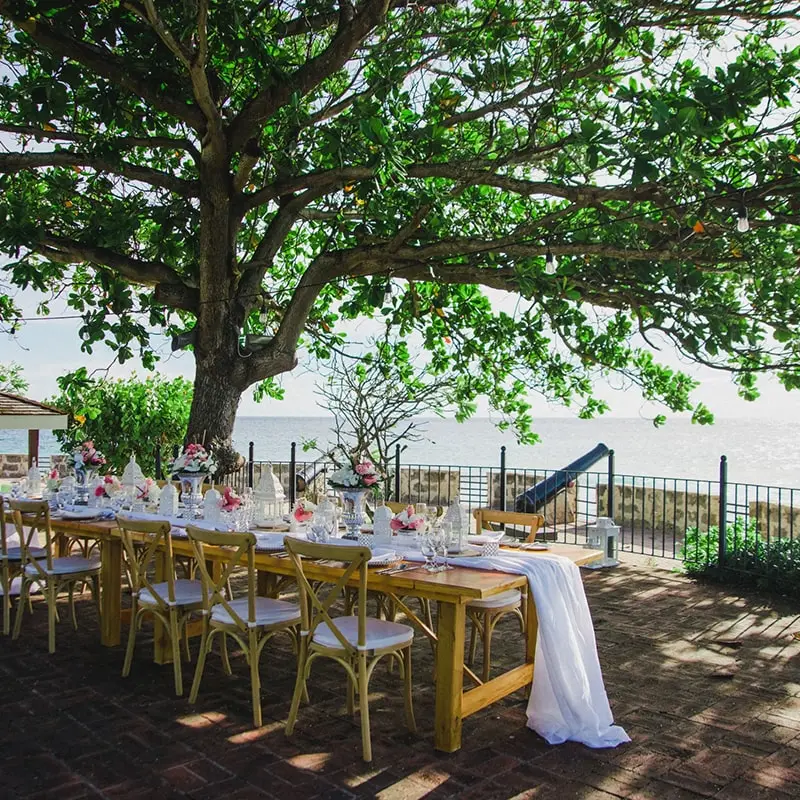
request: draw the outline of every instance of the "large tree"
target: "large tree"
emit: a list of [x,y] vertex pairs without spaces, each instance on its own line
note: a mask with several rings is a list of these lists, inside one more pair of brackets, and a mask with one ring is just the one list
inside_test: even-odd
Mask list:
[[[756,374],[773,369],[789,389],[798,386],[798,185],[798,49],[790,49],[800,14],[795,2],[706,0],[322,0],[0,0],[0,129],[8,146],[0,156],[0,247],[12,260],[6,281],[64,295],[83,316],[84,349],[105,338],[124,360],[140,351],[148,365],[150,329],[166,325],[194,348],[196,377],[188,436],[229,444],[237,404],[247,387],[277,393],[274,377],[294,368],[301,345],[322,356],[342,342],[342,320],[381,314],[391,334],[420,338],[434,371],[450,372],[464,415],[481,393],[528,428],[526,391],[580,406],[586,416],[604,409],[591,390],[596,372],[616,371],[673,410],[691,409],[691,379],[657,363],[650,351],[669,341],[691,360],[733,371],[744,395],[754,397]],[[486,297],[485,287],[519,295],[515,311],[503,311]],[[6,296],[0,314],[13,320],[14,308]]]

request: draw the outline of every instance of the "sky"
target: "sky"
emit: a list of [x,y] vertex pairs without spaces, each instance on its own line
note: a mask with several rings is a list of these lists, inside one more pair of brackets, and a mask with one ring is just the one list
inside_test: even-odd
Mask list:
[[[89,370],[104,370],[113,359],[112,351],[98,344],[91,355],[81,352],[78,334],[79,320],[59,320],[52,317],[76,312],[53,302],[50,318],[27,322],[15,338],[3,336],[0,340],[0,362],[16,361],[21,364],[30,387],[28,394],[33,399],[44,400],[57,392],[56,377],[84,365]],[[762,380],[760,384],[762,395],[754,404],[738,398],[729,374],[681,362],[675,351],[665,350],[657,355],[664,362],[688,372],[702,382],[694,400],[704,402],[718,418],[764,418],[796,421],[800,410],[800,392],[789,393],[773,379]],[[282,378],[285,395],[284,401],[266,400],[259,404],[253,401],[250,391],[244,394],[239,413],[244,416],[328,416],[327,411],[319,407],[314,393],[315,376],[305,364],[301,353],[298,369]],[[608,416],[650,418],[660,413],[675,417],[659,406],[645,403],[637,391],[613,382],[597,385],[597,393],[612,405]],[[167,377],[183,376],[191,380],[195,372],[192,353],[184,351],[172,354],[167,341],[158,336],[158,348],[164,357],[157,370]],[[534,418],[575,416],[573,411],[558,406],[550,406],[538,396],[532,396]],[[25,317],[35,317],[37,304],[43,297],[30,290],[17,294],[17,302],[22,308]],[[116,365],[109,374],[115,377],[125,377],[134,372],[140,375],[146,374],[137,359],[121,366]],[[376,323],[362,322],[347,329],[352,339],[363,340],[376,331]],[[513,302],[513,296],[497,294],[492,303],[497,307]],[[491,416],[488,406],[479,406],[478,416]]]

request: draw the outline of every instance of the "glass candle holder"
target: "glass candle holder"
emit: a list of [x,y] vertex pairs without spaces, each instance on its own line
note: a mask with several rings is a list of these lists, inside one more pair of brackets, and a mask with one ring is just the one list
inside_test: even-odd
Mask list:
[[500,549],[499,542],[495,541],[484,543],[482,547],[481,554],[484,557],[493,557],[499,555]]

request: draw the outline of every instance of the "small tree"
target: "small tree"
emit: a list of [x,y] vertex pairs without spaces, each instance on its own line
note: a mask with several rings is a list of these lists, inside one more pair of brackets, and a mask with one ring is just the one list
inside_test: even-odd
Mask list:
[[27,391],[30,386],[23,376],[21,366],[15,362],[11,362],[6,364],[0,363],[0,391],[17,394],[21,394]]
[[[431,413],[441,417],[446,410],[454,406],[452,381],[449,376],[434,374],[429,367],[414,367],[406,342],[371,341],[367,354],[358,357],[337,351],[325,366],[316,390],[320,398],[319,405],[333,414],[337,449],[351,459],[368,456],[387,473],[391,454],[398,443],[424,440],[424,425],[419,418],[420,414]],[[322,450],[315,441],[305,443],[304,447]],[[335,453],[326,452],[327,457],[337,458]]]
[[127,379],[91,379],[84,367],[74,372],[57,379],[61,393],[48,402],[70,412],[72,419],[69,429],[54,432],[65,452],[71,452],[83,441],[90,439],[107,458],[109,471],[122,472],[132,453],[146,475],[153,475],[155,468],[154,450],[157,446],[166,447],[183,442],[192,400],[192,384],[183,378],[168,380],[153,374],[143,380],[133,376]]

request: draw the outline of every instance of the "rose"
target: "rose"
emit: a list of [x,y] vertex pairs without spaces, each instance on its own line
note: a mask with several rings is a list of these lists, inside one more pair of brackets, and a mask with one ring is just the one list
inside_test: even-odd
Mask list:
[[378,476],[374,474],[363,475],[363,482],[368,486],[374,485],[378,480]]
[[316,506],[312,503],[306,500],[298,500],[292,515],[296,521],[300,523],[304,523],[309,521],[312,519]]
[[420,531],[424,529],[426,524],[425,518],[421,515],[415,513],[414,506],[410,505],[390,520],[390,528],[395,531],[408,530]]
[[375,471],[374,466],[370,461],[365,461],[355,466],[355,472],[362,476],[373,474]]
[[223,495],[220,506],[223,511],[230,512],[234,511],[238,508],[242,501],[242,500],[234,491],[230,486],[226,486],[223,491]]

